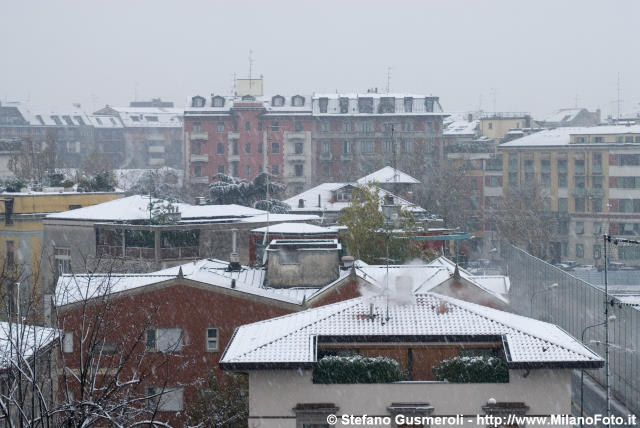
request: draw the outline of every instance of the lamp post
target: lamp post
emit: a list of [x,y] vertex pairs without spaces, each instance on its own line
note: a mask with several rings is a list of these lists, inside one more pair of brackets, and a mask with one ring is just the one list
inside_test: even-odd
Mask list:
[[[582,332],[581,337],[581,343],[584,344],[584,337],[587,330],[598,326],[607,325],[608,322],[613,322],[617,319],[615,315],[610,315],[606,321],[600,323],[585,327]],[[580,412],[584,414],[583,405],[583,397],[584,375],[584,369],[582,369],[581,372],[580,400]],[[580,427],[583,428],[583,420],[581,419]]]
[[534,299],[536,295],[546,292],[551,291],[559,287],[559,283],[553,283],[549,285],[544,287],[543,289],[536,292],[533,292],[530,301],[530,317],[532,317],[533,305]]

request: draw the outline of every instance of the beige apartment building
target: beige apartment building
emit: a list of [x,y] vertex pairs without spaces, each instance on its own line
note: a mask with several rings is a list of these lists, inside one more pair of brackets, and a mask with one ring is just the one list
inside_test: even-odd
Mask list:
[[[560,128],[541,132],[502,144],[497,150],[502,156],[502,187],[492,196],[498,199],[486,201],[490,205],[504,195],[504,188],[537,184],[546,198],[546,209],[557,213],[558,225],[557,230],[549,230],[558,238],[552,240],[551,256],[553,260],[574,260],[583,264],[602,265],[602,234],[640,236],[640,125],[628,126],[613,126]],[[640,265],[640,251],[633,247],[621,247],[612,256],[629,265]]]

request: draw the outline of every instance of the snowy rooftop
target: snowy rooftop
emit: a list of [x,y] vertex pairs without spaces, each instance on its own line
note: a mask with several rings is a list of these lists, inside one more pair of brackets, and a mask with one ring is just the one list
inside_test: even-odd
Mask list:
[[572,121],[577,115],[585,109],[581,108],[566,108],[564,109],[560,109],[551,114],[543,119],[541,122],[559,123],[563,123]]
[[349,271],[340,270],[339,279],[323,287],[305,287],[273,288],[265,285],[266,270],[262,268],[254,268],[243,266],[240,271],[228,271],[228,262],[214,259],[201,260],[146,274],[95,274],[63,275],[58,280],[56,298],[56,304],[59,306],[99,297],[109,294],[124,292],[141,288],[177,278],[181,269],[184,278],[214,287],[231,289],[232,279],[236,281],[235,287],[236,291],[299,305],[345,278],[349,275]]
[[19,355],[27,359],[47,348],[50,345],[59,338],[59,331],[54,329],[30,325],[5,322],[0,322],[0,368],[6,368],[14,364],[16,357],[17,348]]
[[357,180],[357,184],[378,183],[382,184],[389,183],[412,184],[418,184],[421,182],[408,174],[401,171],[390,166],[386,166],[381,169],[365,176]]
[[333,234],[337,233],[336,229],[328,228],[306,223],[295,223],[286,222],[254,229],[250,232],[264,233],[267,232],[275,234],[307,234],[311,235],[328,234]]
[[[292,197],[284,201],[286,203],[291,206],[291,212],[316,212],[320,211],[336,213],[352,204],[347,200],[338,201],[334,199],[334,192],[349,186],[356,186],[356,183],[324,183],[317,186]],[[384,189],[379,188],[378,191],[381,201],[387,195],[392,195],[394,199],[394,203],[416,213],[427,213],[424,209],[411,203],[404,199],[392,194]],[[299,200],[304,200],[304,207],[299,207]],[[320,197],[320,202],[317,198]]]
[[[128,197],[74,210],[47,215],[47,219],[55,219],[91,221],[137,221],[149,219],[149,196],[135,195]],[[183,220],[211,219],[226,218],[249,217],[261,215],[267,215],[265,211],[233,204],[227,205],[192,205],[181,203],[176,203]],[[163,202],[155,198],[153,202]]]
[[585,128],[573,127],[562,127],[551,130],[547,130],[535,133],[504,143],[499,146],[500,148],[523,147],[536,147],[559,146],[569,145],[570,141],[570,135]]
[[[458,336],[470,341],[493,337],[501,338],[510,368],[569,367],[602,367],[602,359],[556,325],[430,293],[417,295],[415,304],[390,305],[389,310],[390,319],[385,323],[385,300],[383,296],[361,297],[341,302],[243,326],[237,329],[219,364],[225,369],[241,369],[266,367],[288,367],[295,366],[308,367],[316,362],[316,344],[318,338],[349,336],[363,337],[370,341],[381,342],[413,340],[424,342]],[[370,303],[374,306],[375,320],[370,320],[365,316],[370,313]]]
[[443,132],[444,135],[456,136],[457,135],[467,135],[474,136],[479,125],[479,120],[474,120],[470,122],[468,121],[456,121],[452,122],[447,126]]
[[35,105],[19,102],[10,102],[8,103],[3,103],[3,107],[15,107],[29,124],[35,126],[86,126],[91,124],[87,114],[79,107],[75,106],[51,107]]
[[640,125],[632,125],[628,126],[624,125],[605,125],[607,126],[587,127],[579,128],[574,132],[571,133],[574,135],[599,135],[622,134],[640,134]]
[[[344,116],[379,115],[388,116],[398,115],[407,116],[417,115],[428,116],[446,116],[439,102],[437,97],[416,94],[382,93],[368,92],[366,93],[338,93],[314,94],[312,102],[313,109],[312,114],[315,116]],[[371,113],[361,113],[359,106],[359,99],[372,99]],[[382,113],[379,108],[380,104],[392,98],[393,112],[388,112]],[[326,112],[320,112],[320,98],[327,98],[327,107]],[[347,99],[346,112],[342,112],[342,107],[340,103],[340,99]],[[407,109],[410,104],[411,108]],[[430,107],[426,106],[430,103]]]
[[[389,284],[394,284],[397,277],[401,276],[412,278],[412,291],[417,294],[434,291],[434,289],[453,276],[455,269],[455,263],[444,257],[440,257],[427,264],[389,265]],[[509,278],[505,276],[475,276],[464,269],[458,268],[460,277],[490,296],[503,303],[508,304],[507,296],[509,288]],[[359,277],[380,288],[384,288],[387,276],[387,265],[368,265],[358,260],[356,264],[356,272]]]

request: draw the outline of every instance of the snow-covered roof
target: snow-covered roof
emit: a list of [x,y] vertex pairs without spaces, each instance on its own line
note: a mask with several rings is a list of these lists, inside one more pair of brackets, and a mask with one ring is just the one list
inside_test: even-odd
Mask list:
[[389,183],[412,184],[418,184],[421,182],[408,174],[401,171],[390,166],[386,166],[357,180],[357,184],[379,183],[382,184]]
[[250,232],[263,233],[268,232],[274,234],[307,234],[311,235],[328,234],[335,234],[337,230],[306,223],[295,223],[286,222],[254,229]]
[[[351,202],[347,200],[338,201],[333,199],[333,192],[349,186],[357,186],[357,183],[324,183],[305,191],[286,200],[284,202],[291,206],[291,212],[317,212],[319,211],[337,213],[344,208],[351,206]],[[387,195],[392,195],[394,199],[394,203],[416,213],[426,213],[426,210],[379,187],[378,192],[381,200]],[[299,206],[299,200],[304,200],[304,207]],[[320,201],[317,200],[320,196]]]
[[[234,108],[240,108],[244,105],[251,104],[256,104],[265,109],[267,115],[278,115],[282,114],[291,115],[311,115],[311,96],[300,94],[283,96],[285,95],[274,94],[273,96],[265,96],[253,97],[253,99],[243,99],[240,97],[220,96],[224,101],[223,107],[215,107],[212,105],[213,101],[212,97],[205,97],[205,105],[202,107],[196,107],[188,106],[185,110],[185,115],[198,114],[202,112],[227,114]],[[302,97],[303,101],[303,105],[294,105],[293,97]],[[282,97],[282,105],[276,105],[272,102],[275,97]]]
[[314,296],[331,287],[349,275],[349,271],[340,270],[339,277],[333,282],[323,287],[299,287],[277,288],[265,286],[266,269],[260,267],[254,268],[246,266],[242,266],[240,271],[228,271],[229,262],[215,259],[204,259],[146,274],[94,274],[62,275],[58,280],[56,290],[56,305],[61,306],[113,294],[137,289],[161,283],[165,281],[177,278],[181,270],[184,278],[214,287],[232,289],[232,280],[235,280],[235,291],[268,298],[287,303],[300,305],[309,300]]
[[[220,362],[222,369],[245,369],[269,367],[311,367],[316,361],[316,346],[318,339],[325,337],[334,338],[343,336],[354,337],[373,342],[386,342],[395,340],[427,342],[456,336],[472,341],[482,338],[502,340],[508,365],[512,368],[567,367],[602,367],[603,360],[563,330],[553,324],[431,293],[416,295],[416,303],[403,305],[391,303],[388,310],[389,320],[385,321],[386,300],[383,296],[361,297],[268,320],[242,326],[237,329]],[[371,304],[376,318],[372,320],[365,316],[370,313]]]
[[523,147],[541,147],[562,146],[569,145],[570,141],[570,135],[581,129],[577,127],[560,127],[555,129],[538,132],[499,145],[500,148]]
[[168,128],[181,128],[184,109],[157,107],[110,107],[117,112],[125,127],[145,127]]
[[31,325],[5,322],[0,322],[0,369],[4,369],[14,365],[18,356],[28,359],[32,357],[35,353],[39,353],[59,338],[60,331],[54,329]]
[[543,119],[541,122],[550,123],[564,123],[569,122],[573,120],[585,109],[581,108],[566,108],[564,109],[560,109],[551,114]]
[[607,126],[588,127],[584,127],[576,129],[571,135],[599,135],[622,134],[640,134],[640,125],[605,125]]
[[33,126],[87,126],[91,124],[87,114],[79,107],[74,105],[72,106],[52,107],[28,104],[19,102],[2,103],[2,107],[15,107],[29,124]]
[[[369,115],[384,116],[414,116],[418,115],[425,116],[446,116],[439,102],[437,97],[414,94],[384,93],[366,92],[368,93],[338,93],[314,94],[312,101],[313,113],[314,116],[363,116]],[[359,106],[359,99],[372,99],[371,113],[366,113],[361,112]],[[381,112],[379,108],[382,103],[389,99],[393,99],[393,112]],[[321,98],[327,98],[327,108],[326,112],[321,112],[319,102]],[[340,99],[347,99],[346,112],[343,112]],[[430,104],[429,109],[426,104]],[[410,105],[410,109],[405,108]]]
[[[131,196],[83,208],[47,215],[48,219],[107,221],[137,221],[149,219],[149,196],[134,195]],[[179,209],[183,220],[211,219],[226,218],[249,217],[266,214],[266,212],[252,208],[233,204],[227,205],[193,205],[176,202],[175,206]],[[162,203],[163,201],[153,198],[154,202]]]
[[462,135],[474,136],[479,125],[479,120],[474,120],[472,121],[454,121],[447,125],[443,132],[444,135],[457,136],[464,136]]
[[[427,264],[389,265],[389,285],[393,288],[397,277],[411,278],[413,293],[418,294],[426,292],[430,292],[453,276],[456,268],[455,263],[444,257],[440,257]],[[482,291],[503,303],[508,304],[507,298],[509,279],[503,276],[475,276],[464,269],[458,268],[459,276]],[[382,289],[386,286],[387,274],[387,265],[369,265],[356,261],[356,274],[362,279]]]

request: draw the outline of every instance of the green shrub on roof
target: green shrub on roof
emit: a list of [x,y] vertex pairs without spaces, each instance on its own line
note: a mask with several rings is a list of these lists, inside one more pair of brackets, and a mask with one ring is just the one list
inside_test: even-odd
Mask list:
[[407,376],[401,369],[397,361],[386,357],[366,357],[359,355],[352,356],[327,356],[318,361],[313,371],[313,382],[321,384],[347,384],[370,383],[389,383],[406,380]]
[[438,365],[433,367],[433,371],[437,381],[445,381],[455,383],[509,383],[509,376],[507,364],[503,358],[484,356],[460,356],[444,360]]

